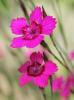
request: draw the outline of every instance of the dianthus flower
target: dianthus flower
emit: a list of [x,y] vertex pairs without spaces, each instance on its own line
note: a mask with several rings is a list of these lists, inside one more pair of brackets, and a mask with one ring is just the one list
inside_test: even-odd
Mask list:
[[73,89],[74,85],[74,76],[70,73],[67,78],[67,82],[70,89],[71,91]]
[[62,78],[62,76],[55,79],[54,78],[52,86],[53,88],[53,92],[59,92],[61,97],[63,97],[63,100],[68,100],[69,97],[72,90],[73,90],[74,86],[74,79],[73,75],[69,74],[67,78],[65,80],[63,76]]
[[30,57],[29,61],[25,62],[19,69],[19,72],[22,74],[20,78],[19,79],[19,85],[22,86],[26,85],[27,83],[32,82],[39,87],[42,87],[43,88],[47,86],[48,84],[48,80],[50,76],[54,74],[57,70],[57,68],[56,64],[49,60],[48,61],[44,61],[44,57],[43,57],[42,53],[38,52],[33,52],[30,56]]
[[11,29],[13,34],[18,35],[18,37],[16,37],[12,40],[11,47],[16,48],[20,48],[25,46],[29,48],[32,48],[36,46],[41,43],[41,42],[44,38],[44,35],[48,35],[52,34],[53,31],[56,26],[56,19],[51,16],[49,16],[43,17],[43,12],[40,7],[36,7],[32,12],[30,15],[30,17],[29,24],[26,19],[27,18],[22,17],[24,18],[20,18],[14,19],[11,21]]

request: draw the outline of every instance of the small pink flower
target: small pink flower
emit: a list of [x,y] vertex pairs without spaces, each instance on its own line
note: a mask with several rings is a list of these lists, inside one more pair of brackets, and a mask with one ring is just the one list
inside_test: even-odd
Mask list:
[[67,82],[70,89],[73,89],[74,85],[74,76],[70,73],[67,78]]
[[65,77],[59,77],[53,80],[53,86],[52,84],[53,90],[53,92],[59,92],[61,97],[62,97],[66,100],[68,100],[68,98],[70,95],[72,88],[73,90],[74,84],[74,78],[70,73],[66,79],[63,78]]
[[51,16],[47,16],[43,18],[43,12],[42,12],[40,7],[36,7],[32,12],[30,16],[30,20],[29,24],[25,18],[21,18],[13,19],[11,23],[11,29],[13,34],[19,35],[19,36],[13,39],[11,45],[11,47],[16,48],[20,48],[24,46],[31,48],[35,47],[36,46],[40,43],[42,43],[40,42],[44,39],[44,35],[48,35],[52,34],[53,31],[56,26],[56,19]]
[[[59,91],[58,92],[62,89],[62,85],[64,81],[64,79],[61,75],[61,77],[58,77],[53,80],[52,88],[53,86],[52,90],[53,88],[53,92]],[[60,87],[60,88],[59,89],[59,87]]]
[[70,91],[67,85],[67,84],[64,79],[64,77],[60,76],[62,77],[59,77],[53,80],[53,86],[52,84],[53,90],[53,92],[58,92],[62,98],[63,96],[65,100],[69,95],[70,93]]
[[20,71],[22,75],[19,79],[19,82],[20,86],[26,85],[27,83],[32,82],[36,85],[43,88],[47,86],[48,84],[48,80],[50,76],[50,75],[54,74],[57,70],[57,68],[56,64],[55,64],[51,61],[47,61],[45,62],[43,58],[43,56],[39,51],[38,53],[36,52],[32,53],[30,56],[30,60],[28,61],[19,68],[19,73]]
[[63,98],[68,98],[69,97],[71,92],[69,86],[68,82],[64,81],[64,83],[62,85],[62,89],[60,91],[60,96],[65,97]]
[[68,57],[70,60],[74,60],[74,51],[71,51],[68,56]]

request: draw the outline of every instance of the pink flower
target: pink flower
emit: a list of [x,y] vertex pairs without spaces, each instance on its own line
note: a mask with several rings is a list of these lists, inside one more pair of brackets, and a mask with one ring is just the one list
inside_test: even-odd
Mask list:
[[53,90],[53,92],[59,92],[61,97],[62,97],[66,100],[69,100],[67,98],[69,97],[72,89],[73,89],[74,85],[74,78],[70,73],[66,79],[63,78],[65,77],[59,77],[53,80],[53,86],[52,84]]
[[67,78],[67,82],[70,89],[70,90],[73,89],[74,85],[74,76],[70,73]]
[[74,51],[71,51],[68,56],[70,60],[73,60],[74,58]]
[[[64,79],[61,75],[61,77],[58,77],[53,80],[53,82],[52,86],[53,92],[57,92],[55,91],[60,92],[61,88],[62,90],[62,85],[64,81]],[[60,87],[60,88],[59,89],[59,87]]]
[[36,52],[32,53],[30,56],[30,60],[28,61],[19,68],[19,72],[23,75],[19,78],[19,85],[21,86],[25,85],[30,82],[32,82],[36,85],[43,88],[47,86],[48,84],[48,80],[50,76],[50,75],[54,74],[57,70],[57,68],[56,64],[55,64],[51,61],[47,61],[45,62],[43,58],[43,56],[39,51],[38,53]]
[[16,37],[12,40],[11,47],[16,48],[20,48],[24,46],[31,48],[35,47],[36,46],[41,43],[41,42],[44,38],[44,35],[48,35],[52,34],[53,31],[56,26],[56,19],[51,16],[47,16],[43,18],[43,12],[42,12],[40,7],[36,7],[32,12],[30,16],[30,20],[29,24],[25,18],[21,18],[13,19],[11,23],[11,27],[12,33],[18,35],[18,37]]
[[64,81],[64,83],[62,85],[62,89],[60,91],[60,96],[64,97],[66,99],[69,97],[71,92],[69,86],[68,82]]

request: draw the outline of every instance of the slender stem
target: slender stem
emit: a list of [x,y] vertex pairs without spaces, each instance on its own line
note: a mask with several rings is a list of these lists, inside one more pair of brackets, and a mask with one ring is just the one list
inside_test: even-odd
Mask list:
[[64,64],[66,64],[67,66],[67,64],[62,54],[58,48],[52,36],[50,36],[50,38],[54,46],[58,52],[60,56],[64,62]]
[[[52,40],[53,44],[57,51],[58,51],[59,54],[59,53],[62,59],[64,61],[64,64],[62,62],[62,61],[57,58],[57,56],[50,49],[46,43],[44,43],[44,41],[41,43],[43,46],[44,47],[48,49],[49,53],[57,60],[61,63],[61,65],[65,66],[68,71],[70,71],[69,68],[66,66],[68,64],[65,61],[64,57],[62,56],[61,52],[59,50],[57,47],[53,39],[52,36],[50,36],[51,41]],[[45,17],[47,15],[44,8],[42,7],[43,10],[43,15]],[[64,65],[65,64],[65,65]]]
[[[50,82],[51,94],[51,100],[53,100],[53,96],[52,85],[52,76],[49,77]],[[46,61],[48,61],[48,58],[44,52],[43,53],[45,62]]]
[[44,48],[46,48],[51,55],[59,62],[60,62],[60,64],[64,66],[64,65],[60,59],[52,52],[45,41],[42,41],[41,44]]
[[41,44],[44,48],[46,48],[51,55],[63,66],[70,72],[72,73],[72,71],[66,66],[68,65],[63,64],[61,60],[52,52],[45,41],[42,41]]
[[21,8],[24,13],[24,15],[25,15],[28,20],[29,18],[28,13],[24,4],[22,1],[23,0],[19,0],[19,3]]
[[44,100],[46,100],[46,95],[44,91],[44,88],[40,88],[41,91],[44,98]]
[[71,61],[68,57],[67,54],[61,47],[55,38],[54,39],[56,43],[57,43],[60,50],[60,52],[61,50],[63,54],[69,63],[71,67],[72,65],[72,69],[74,66]]
[[50,81],[51,93],[51,100],[54,100],[53,95],[52,84],[52,76],[50,76]]
[[[50,38],[53,43],[54,46],[57,50],[61,57],[64,62],[65,65],[67,65],[66,67],[72,74],[73,72],[72,71],[67,64],[67,61],[66,63],[65,59],[60,51],[56,45],[56,43],[53,38],[52,35]],[[71,62],[68,58],[66,54],[66,58],[72,67],[73,67],[72,63]],[[62,50],[62,52],[63,52],[63,51]],[[74,77],[74,74],[73,75]]]

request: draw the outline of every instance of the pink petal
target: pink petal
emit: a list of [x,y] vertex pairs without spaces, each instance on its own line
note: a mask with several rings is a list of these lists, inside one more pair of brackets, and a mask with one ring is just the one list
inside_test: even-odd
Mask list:
[[42,24],[42,33],[48,35],[52,34],[52,33],[56,26],[56,19],[51,16],[48,16],[44,18],[41,24]]
[[33,48],[39,44],[41,44],[39,43],[43,40],[43,36],[41,35],[31,40],[25,40],[25,43],[26,47],[31,48]]
[[60,95],[64,97],[68,97],[69,96],[71,92],[71,88],[69,86],[69,80],[68,82],[65,80],[62,85],[62,89],[60,91]]
[[17,34],[21,35],[22,34],[21,29],[21,28],[26,26],[27,24],[27,22],[25,18],[16,18],[18,19],[13,19],[11,23],[11,29],[13,33],[17,35]]
[[[61,90],[62,88],[62,86],[64,82],[64,78],[63,77],[59,77],[55,79],[54,78],[52,85],[53,92],[56,92]],[[59,87],[60,87],[60,88],[59,89]]]
[[30,16],[30,20],[31,22],[34,21],[38,23],[40,23],[42,19],[42,15],[41,8],[40,7],[36,7],[32,12]]
[[44,74],[48,75],[52,75],[53,74],[58,70],[56,64],[51,61],[48,61],[47,63],[46,61],[45,68]]
[[62,89],[64,90],[60,92],[60,95],[64,97],[68,97],[70,94],[70,89],[66,88],[64,89]]
[[32,80],[31,76],[30,78],[26,73],[20,77],[19,80],[19,85],[22,86],[26,85],[28,83]]
[[30,58],[33,62],[37,62],[41,64],[43,61],[43,57],[41,53],[40,52],[36,53],[38,52],[35,52],[31,54]]
[[74,86],[74,77],[71,73],[68,75],[67,82],[68,83],[70,88],[73,88]]
[[39,76],[34,79],[34,83],[38,86],[43,88],[47,86],[48,84],[48,76],[46,75],[41,75]]
[[24,73],[26,72],[27,68],[30,64],[30,62],[28,60],[26,63],[22,64],[20,68],[18,70],[19,72]]
[[24,43],[24,39],[21,37],[17,37],[13,39],[11,43],[11,47],[16,48],[20,48],[24,46],[25,44]]

